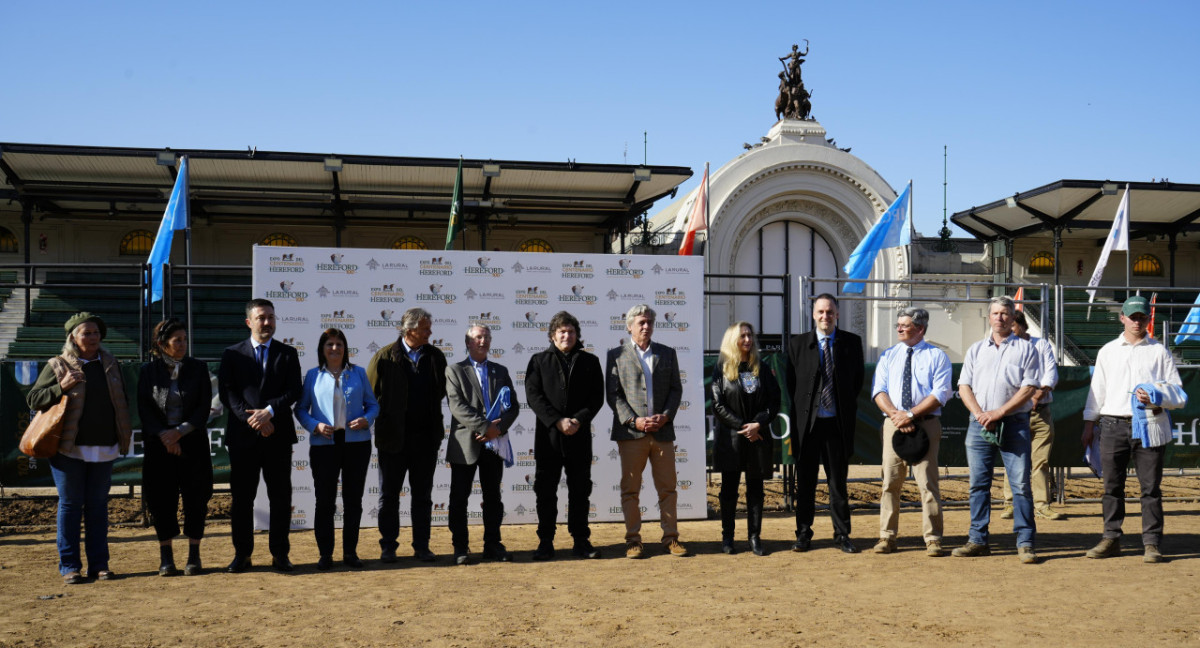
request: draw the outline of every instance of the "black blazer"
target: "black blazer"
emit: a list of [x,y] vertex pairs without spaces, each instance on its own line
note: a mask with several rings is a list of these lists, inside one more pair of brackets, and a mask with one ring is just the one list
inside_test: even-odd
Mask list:
[[[728,381],[722,370],[723,358],[719,358],[714,370],[711,388],[715,424],[713,454],[713,470],[723,472],[757,468],[757,473],[769,475],[773,469],[774,459],[774,441],[769,427],[778,414],[781,400],[780,391],[775,375],[765,363],[760,362],[757,388],[751,393],[747,393],[739,380]],[[736,433],[748,422],[758,422],[762,427],[760,434],[763,438],[755,443]],[[746,368],[746,364],[742,363],[739,368]]]
[[[147,436],[156,436],[168,428],[169,422],[166,417],[166,400],[170,387],[170,370],[162,360],[154,359],[142,366],[138,386],[138,408],[143,434]],[[212,387],[206,364],[191,357],[185,357],[179,371],[178,386],[182,400],[182,410],[185,421],[191,423],[194,429],[193,433],[205,434],[211,409]]]
[[[789,345],[787,378],[789,392],[792,396],[791,434],[793,455],[798,456],[804,437],[816,421],[821,385],[820,353],[815,330],[792,337]],[[834,394],[838,427],[843,437],[847,459],[853,454],[857,400],[865,375],[863,348],[860,336],[838,328],[833,345],[834,365]]]
[[297,442],[292,407],[302,395],[303,387],[298,354],[294,348],[277,340],[272,340],[268,348],[266,372],[262,371],[255,359],[252,342],[247,339],[224,350],[218,376],[218,391],[220,399],[227,409],[226,445],[230,448],[250,446],[260,435],[247,424],[247,410],[262,409],[270,405],[273,411],[274,433],[265,439],[268,444],[289,445]]
[[[553,346],[531,357],[526,370],[525,383],[526,402],[535,415],[535,456],[549,451],[560,456],[592,455],[592,421],[604,404],[605,392],[604,376],[598,357],[578,347],[569,371],[564,373],[559,351]],[[581,422],[580,430],[569,436],[561,434],[555,423],[562,418],[574,418]]]

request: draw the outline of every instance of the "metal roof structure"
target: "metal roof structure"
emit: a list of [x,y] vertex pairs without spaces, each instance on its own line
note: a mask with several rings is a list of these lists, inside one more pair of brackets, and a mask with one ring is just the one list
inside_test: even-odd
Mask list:
[[[27,215],[36,211],[39,218],[103,218],[109,220],[159,220],[174,183],[179,156],[188,155],[191,206],[194,217],[210,224],[280,220],[339,226],[445,222],[448,216],[459,159],[222,150],[127,148],[0,143],[0,200],[19,201]],[[523,226],[575,226],[616,232],[628,230],[635,219],[693,175],[688,167],[463,159],[463,208],[468,220],[482,216],[516,217]]]
[[981,240],[1016,239],[1026,237],[1051,237],[1095,240],[1101,246],[1110,229],[1126,186],[1130,188],[1130,239],[1152,235],[1172,238],[1179,233],[1200,231],[1200,184],[1184,184],[1168,182],[1123,182],[1091,180],[1060,180],[986,205],[955,213],[951,218],[952,222]]

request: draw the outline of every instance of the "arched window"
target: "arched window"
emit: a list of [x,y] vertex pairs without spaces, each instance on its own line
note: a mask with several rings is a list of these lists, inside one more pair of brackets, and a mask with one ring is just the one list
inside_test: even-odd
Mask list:
[[391,249],[401,249],[424,250],[428,249],[428,246],[425,241],[417,237],[411,236],[403,236],[392,242]]
[[1032,256],[1029,262],[1028,271],[1031,274],[1050,274],[1054,272],[1054,257],[1052,253],[1043,251],[1037,253]]
[[1132,266],[1132,274],[1135,276],[1146,276],[1161,277],[1163,273],[1162,265],[1158,258],[1150,254],[1143,254],[1135,259]]
[[525,240],[518,246],[517,250],[521,252],[528,252],[551,253],[554,251],[552,245],[543,239],[534,238]]
[[263,246],[294,247],[298,245],[296,239],[290,235],[285,233],[272,233],[263,238],[259,245]]
[[18,252],[18,241],[16,237],[11,231],[4,227],[0,227],[0,253],[14,253]]
[[148,255],[153,245],[153,236],[149,230],[133,230],[125,235],[121,241],[119,248],[119,255],[124,256],[140,256],[144,257]]

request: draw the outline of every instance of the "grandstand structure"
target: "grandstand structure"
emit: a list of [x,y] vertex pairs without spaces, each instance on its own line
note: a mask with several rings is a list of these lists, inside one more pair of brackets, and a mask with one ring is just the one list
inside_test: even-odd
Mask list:
[[[1053,322],[1060,319],[1063,347],[1060,361],[1071,364],[1092,364],[1099,349],[1121,330],[1116,306],[1132,292],[1156,298],[1155,334],[1166,341],[1182,364],[1200,365],[1200,343],[1172,344],[1169,333],[1177,331],[1200,292],[1200,263],[1195,262],[1200,248],[1200,184],[1180,184],[1166,180],[1147,182],[1063,179],[954,214],[951,221],[991,247],[992,275],[998,283],[1046,284],[1060,287],[1053,314],[1031,313],[1044,330],[1058,334]],[[1112,253],[1103,274],[1093,305],[1089,305],[1088,284],[1126,188],[1129,192],[1130,251]],[[1041,299],[1038,289],[1025,292],[1027,298]]]
[[[165,315],[185,316],[191,292],[192,354],[201,359],[217,359],[222,349],[244,336],[242,308],[251,295],[250,258],[253,245],[421,249],[442,250],[457,171],[462,164],[464,219],[468,226],[455,248],[539,252],[621,252],[625,235],[636,228],[656,201],[675,194],[678,186],[692,175],[690,167],[407,157],[222,150],[129,148],[0,143],[0,358],[42,360],[60,351],[64,336],[61,323],[72,313],[87,309],[104,317],[110,329],[105,345],[120,358],[142,358],[148,327]],[[166,300],[148,307],[142,305],[144,266],[177,175],[179,158],[189,158],[190,260],[185,258],[184,234],[176,234]]]

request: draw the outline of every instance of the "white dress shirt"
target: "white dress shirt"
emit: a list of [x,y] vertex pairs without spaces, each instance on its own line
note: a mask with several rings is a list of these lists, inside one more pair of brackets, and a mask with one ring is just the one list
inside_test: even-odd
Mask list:
[[1101,416],[1132,417],[1131,397],[1134,389],[1138,384],[1160,381],[1180,385],[1181,380],[1173,358],[1163,345],[1156,339],[1148,336],[1135,343],[1129,343],[1123,334],[1102,347],[1097,358],[1083,415],[1084,421],[1096,421]]
[[638,356],[642,368],[646,390],[647,411],[642,415],[650,416],[654,414],[653,370],[654,371],[655,356],[652,352],[652,344],[648,344],[644,351],[633,341],[633,347]]
[[1038,353],[1041,371],[1039,387],[1046,387],[1050,389],[1039,401],[1039,406],[1053,402],[1053,390],[1057,385],[1058,381],[1057,360],[1052,346],[1048,339],[1030,336],[1029,341],[1033,343]]

